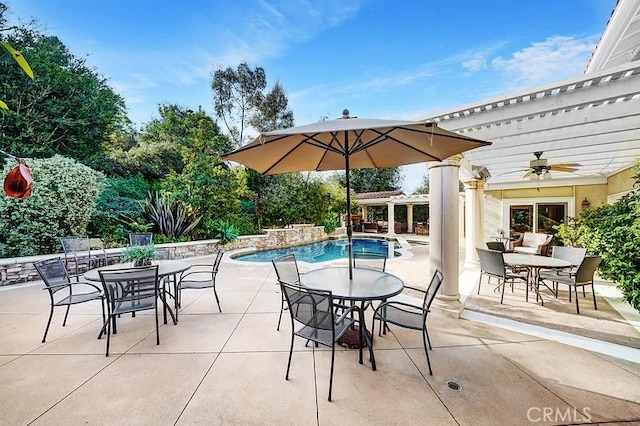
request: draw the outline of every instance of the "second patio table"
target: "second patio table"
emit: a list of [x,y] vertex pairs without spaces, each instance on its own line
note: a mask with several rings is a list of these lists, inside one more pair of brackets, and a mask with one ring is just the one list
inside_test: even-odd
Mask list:
[[[571,262],[565,260],[538,255],[515,253],[504,253],[504,262],[511,266],[526,267],[529,271],[529,285],[536,293],[537,299],[539,296],[542,306],[544,302],[541,295],[540,295],[537,277],[540,269],[564,269],[572,266]],[[528,301],[528,290],[526,296],[526,301]]]
[[[177,291],[177,275],[191,268],[191,263],[181,260],[155,260],[151,262],[154,265],[158,265],[158,278],[173,277],[174,293]],[[129,264],[120,263],[93,269],[85,272],[84,277],[87,281],[95,281],[100,282],[99,271],[123,269],[133,267]],[[175,315],[167,303],[164,295],[166,292],[163,287],[163,294],[161,298],[164,307],[163,311],[164,321],[165,325],[167,323],[166,312],[168,310],[175,324],[177,322],[178,310],[177,303],[174,304],[176,310]],[[177,294],[170,295],[175,299]]]
[[[365,306],[368,301],[384,300],[401,293],[404,287],[403,281],[395,275],[377,270],[362,268],[353,268],[353,278],[349,280],[349,267],[327,267],[313,270],[301,276],[301,284],[312,289],[327,290],[331,291],[334,298],[361,303],[361,308]],[[360,326],[363,327],[363,331],[369,351],[373,370],[377,370],[372,345],[371,338],[368,332],[364,318],[364,312],[360,308]]]

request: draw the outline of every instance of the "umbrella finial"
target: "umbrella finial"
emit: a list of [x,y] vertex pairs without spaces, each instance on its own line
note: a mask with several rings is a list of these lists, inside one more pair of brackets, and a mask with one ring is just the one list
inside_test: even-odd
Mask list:
[[349,115],[350,114],[348,109],[345,108],[342,113],[342,118],[350,118]]

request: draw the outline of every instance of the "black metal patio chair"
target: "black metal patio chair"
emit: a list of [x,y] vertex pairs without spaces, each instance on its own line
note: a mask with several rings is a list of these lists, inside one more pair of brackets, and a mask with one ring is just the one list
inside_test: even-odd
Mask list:
[[427,360],[430,375],[432,375],[432,369],[429,356],[428,349],[432,349],[427,329],[427,317],[430,311],[431,305],[439,289],[443,279],[443,275],[440,270],[436,270],[426,290],[405,285],[405,289],[410,289],[424,294],[423,303],[419,305],[397,300],[391,300],[381,303],[374,312],[372,331],[374,335],[375,323],[377,319],[380,323],[379,335],[386,328],[387,324],[391,324],[410,329],[417,330],[421,330],[423,335],[423,344]]
[[139,246],[148,245],[152,243],[153,235],[153,233],[131,233],[130,232],[129,237],[130,246]]
[[[295,255],[293,254],[287,254],[272,260],[273,265],[277,276],[278,283],[283,283],[300,286],[300,275]],[[281,291],[281,306],[277,328],[278,332],[281,322],[283,311],[288,308],[284,292]]]
[[515,280],[522,280],[526,285],[527,298],[529,287],[529,278],[528,273],[520,272],[507,272],[507,268],[504,261],[504,255],[500,251],[477,248],[476,249],[480,262],[480,274],[477,293],[480,294],[480,289],[483,276],[487,276],[489,284],[492,277],[498,279],[498,284],[494,289],[495,292],[502,287],[500,303],[503,304],[504,294],[504,288],[507,282],[511,282],[512,292]]
[[[338,340],[357,321],[349,317],[351,311],[359,309],[355,306],[344,306],[344,311],[340,316],[334,312],[334,303],[331,291],[309,289],[301,286],[280,281],[281,290],[286,299],[291,318],[292,335],[286,375],[286,381],[289,377],[295,335],[304,339],[331,348],[331,361],[328,400],[331,402],[335,353],[335,347]],[[362,363],[362,327],[359,327],[359,362]],[[296,330],[295,322],[303,326]]]
[[177,284],[176,297],[176,308],[181,307],[182,299],[181,294],[183,289],[201,289],[212,288],[220,313],[221,311],[220,303],[216,288],[216,278],[224,252],[222,250],[218,250],[212,264],[192,264],[191,268],[182,274]]
[[64,252],[65,265],[69,274],[73,276],[79,281],[79,276],[82,270],[92,269],[107,264],[107,257],[105,249],[97,249],[91,247],[90,239],[86,236],[68,236],[59,238]]
[[545,281],[551,281],[556,289],[558,284],[566,284],[569,288],[569,302],[571,302],[573,288],[575,292],[576,310],[579,315],[578,287],[582,287],[584,292],[584,287],[591,285],[594,307],[597,311],[597,305],[594,284],[594,275],[598,267],[602,261],[602,257],[597,256],[593,257],[585,257],[577,269],[575,275],[561,275],[555,272],[540,271],[538,275],[538,284]]
[[158,297],[165,297],[160,292],[160,282],[158,278],[158,265],[151,266],[138,267],[115,270],[100,270],[99,273],[107,303],[108,315],[103,327],[106,331],[107,336],[106,351],[106,356],[109,356],[110,338],[112,333],[117,334],[115,319],[123,313],[134,313],[146,310],[155,310],[155,323],[157,344],[160,345],[158,315]]
[[66,311],[62,325],[65,327],[71,305],[79,304],[96,300],[100,300],[102,309],[103,323],[105,319],[104,295],[101,289],[94,284],[87,282],[72,282],[65,266],[60,258],[51,259],[34,263],[35,268],[45,284],[45,290],[48,290],[51,304],[49,317],[42,341],[42,343],[45,343],[52,319],[55,307],[66,306]]

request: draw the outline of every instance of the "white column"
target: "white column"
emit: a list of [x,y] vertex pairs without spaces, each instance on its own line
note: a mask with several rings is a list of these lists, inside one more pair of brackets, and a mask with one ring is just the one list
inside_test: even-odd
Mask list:
[[363,220],[364,222],[368,222],[368,210],[367,205],[362,205],[362,210]]
[[460,156],[454,156],[439,162],[429,162],[430,200],[430,268],[432,272],[439,268],[443,273],[444,279],[437,298],[446,304],[449,309],[457,311],[461,309],[459,290],[459,196],[458,190],[459,180],[459,166]]
[[395,220],[394,203],[389,202],[388,204],[387,202],[388,213],[387,218],[388,216],[388,230],[387,234],[391,236],[395,235],[394,226]]
[[465,191],[465,265],[472,266],[478,262],[476,247],[484,247],[483,210],[483,199],[485,180],[473,179],[465,182],[464,181]]
[[413,204],[408,204],[407,207],[407,217],[408,227],[407,232],[409,233],[413,233]]

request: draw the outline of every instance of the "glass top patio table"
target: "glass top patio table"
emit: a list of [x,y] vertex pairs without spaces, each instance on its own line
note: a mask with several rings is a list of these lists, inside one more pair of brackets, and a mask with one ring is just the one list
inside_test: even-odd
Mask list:
[[384,300],[401,293],[404,287],[403,281],[395,275],[377,270],[364,268],[353,268],[353,278],[349,280],[349,267],[327,267],[313,270],[301,276],[300,283],[308,288],[331,291],[334,298],[361,303],[359,311],[359,319],[369,352],[373,370],[377,370],[372,345],[372,338],[367,330],[364,313],[367,302],[377,300]]
[[[504,260],[505,264],[527,268],[530,272],[529,276],[530,278],[529,286],[535,290],[537,297],[539,297],[542,305],[544,305],[544,301],[539,291],[538,275],[539,269],[564,269],[572,266],[571,262],[561,259],[538,255],[517,253],[504,253]],[[527,293],[526,301],[528,301],[528,291]]]
[[[174,294],[167,292],[164,285],[166,280],[160,280],[162,284],[162,294],[161,299],[163,303],[163,318],[165,325],[167,322],[167,318],[166,314],[168,310],[173,320],[174,324],[178,322],[177,287],[177,275],[187,270],[192,266],[189,262],[182,260],[153,260],[151,265],[158,265],[158,278],[169,277],[173,277]],[[84,273],[83,278],[88,281],[101,281],[99,271],[124,269],[134,267],[130,261],[129,263],[119,263],[92,269]],[[166,301],[166,293],[174,298],[175,315],[168,305]]]

